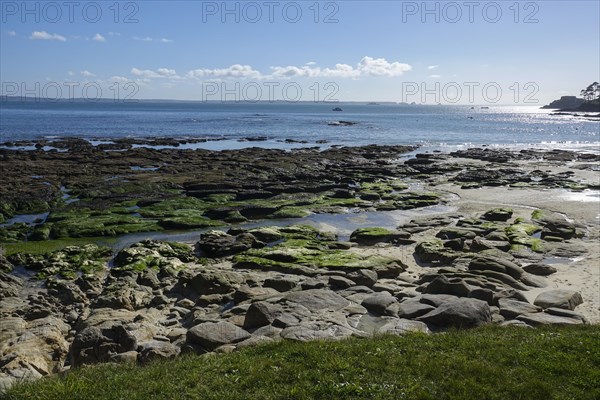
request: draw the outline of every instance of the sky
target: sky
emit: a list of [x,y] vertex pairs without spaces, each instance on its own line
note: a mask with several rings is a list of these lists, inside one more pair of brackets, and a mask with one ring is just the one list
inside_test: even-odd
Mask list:
[[576,95],[589,84],[600,79],[600,1],[428,1],[105,1],[12,1],[0,0],[0,65],[1,95],[10,95],[67,99],[71,98],[160,99],[229,101],[388,101],[412,103],[542,105],[564,95]]

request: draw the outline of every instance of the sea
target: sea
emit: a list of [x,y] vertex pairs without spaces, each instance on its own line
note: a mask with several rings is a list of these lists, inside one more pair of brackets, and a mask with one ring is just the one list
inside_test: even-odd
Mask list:
[[[0,147],[9,142],[68,137],[82,137],[96,143],[122,137],[145,138],[167,137],[180,138],[203,138],[209,141],[192,146],[217,150],[256,146],[288,149],[298,147],[315,146],[385,144],[418,145],[429,149],[448,150],[481,145],[517,148],[532,147],[550,149],[554,148],[600,152],[600,120],[568,115],[550,115],[556,111],[542,109],[538,106],[473,106],[417,105],[386,103],[370,103],[202,102],[145,101],[127,103],[107,101],[92,102],[0,101]],[[340,120],[353,124],[339,124]],[[332,111],[338,107],[343,111]]]

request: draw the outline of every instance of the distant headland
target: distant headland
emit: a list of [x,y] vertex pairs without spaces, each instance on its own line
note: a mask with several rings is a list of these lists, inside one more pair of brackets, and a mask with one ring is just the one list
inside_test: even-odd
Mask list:
[[563,96],[559,99],[554,101],[549,104],[542,107],[542,109],[556,109],[562,112],[574,112],[578,111],[583,112],[600,112],[600,85],[598,82],[594,82],[580,92],[582,99],[575,96]]

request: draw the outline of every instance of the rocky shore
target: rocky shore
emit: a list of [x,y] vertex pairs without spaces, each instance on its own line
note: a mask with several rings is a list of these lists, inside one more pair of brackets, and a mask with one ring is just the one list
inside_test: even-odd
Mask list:
[[[277,340],[337,339],[414,331],[426,333],[488,324],[530,326],[600,323],[599,174],[600,156],[566,151],[468,149],[451,153],[419,153],[416,148],[400,146],[310,148],[291,151],[253,148],[222,152],[135,147],[125,142],[94,146],[82,139],[67,139],[35,144],[32,151],[0,149],[4,180],[0,190],[0,240],[3,249],[0,264],[0,388],[22,379],[37,378],[89,364],[105,362],[146,362],[190,352],[217,353]],[[409,210],[414,213],[396,226],[349,226],[350,236],[306,218],[312,215],[353,215],[358,220],[375,212],[391,221]],[[142,240],[130,246],[106,246],[101,243],[117,243],[121,234],[198,229],[196,239],[183,242]]]

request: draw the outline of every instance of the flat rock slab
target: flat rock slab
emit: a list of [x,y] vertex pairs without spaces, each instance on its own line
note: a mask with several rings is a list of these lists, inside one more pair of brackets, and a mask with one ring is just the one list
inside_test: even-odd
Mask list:
[[513,262],[509,260],[491,256],[480,256],[473,259],[469,265],[469,270],[474,270],[493,271],[509,275],[510,276],[515,279],[519,279],[523,273],[523,269]]
[[433,306],[434,307],[438,307],[443,304],[447,302],[454,301],[458,299],[458,297],[453,295],[439,294],[425,294],[418,298],[421,303]]
[[542,312],[542,313],[523,314],[517,317],[517,320],[522,321],[532,326],[549,325],[580,325],[584,323],[581,319],[572,318],[561,316],[554,315]]
[[543,308],[561,308],[570,310],[574,310],[579,305],[584,302],[580,293],[572,290],[558,289],[543,292],[536,297],[534,304]]
[[309,311],[314,312],[327,309],[332,310],[339,310],[349,305],[350,302],[341,296],[330,290],[320,289],[311,289],[307,290],[288,293],[283,299],[283,300],[301,305],[307,308]]
[[400,335],[412,332],[415,332],[429,334],[430,332],[426,324],[422,322],[405,319],[394,319],[383,326],[378,330],[377,334],[383,334]]
[[498,302],[500,310],[500,314],[504,317],[508,319],[513,319],[517,317],[522,314],[527,314],[539,312],[541,311],[541,308],[531,304],[513,299],[507,298],[500,298]]
[[543,311],[547,313],[558,316],[576,319],[578,319],[587,324],[588,320],[583,316],[573,311],[564,309],[556,308],[549,308]]
[[398,317],[403,318],[412,319],[426,314],[436,308],[428,304],[424,304],[416,301],[406,301],[399,304],[398,311]]
[[280,334],[282,338],[290,340],[305,342],[322,339],[329,339],[344,338],[356,335],[356,331],[337,325],[332,325],[325,327],[321,327],[314,325],[299,325],[284,329]]
[[212,351],[221,346],[227,344],[238,343],[251,337],[250,333],[229,322],[222,321],[217,323],[209,322],[199,324],[188,330],[187,337],[188,342],[199,345],[199,346],[208,351]]

